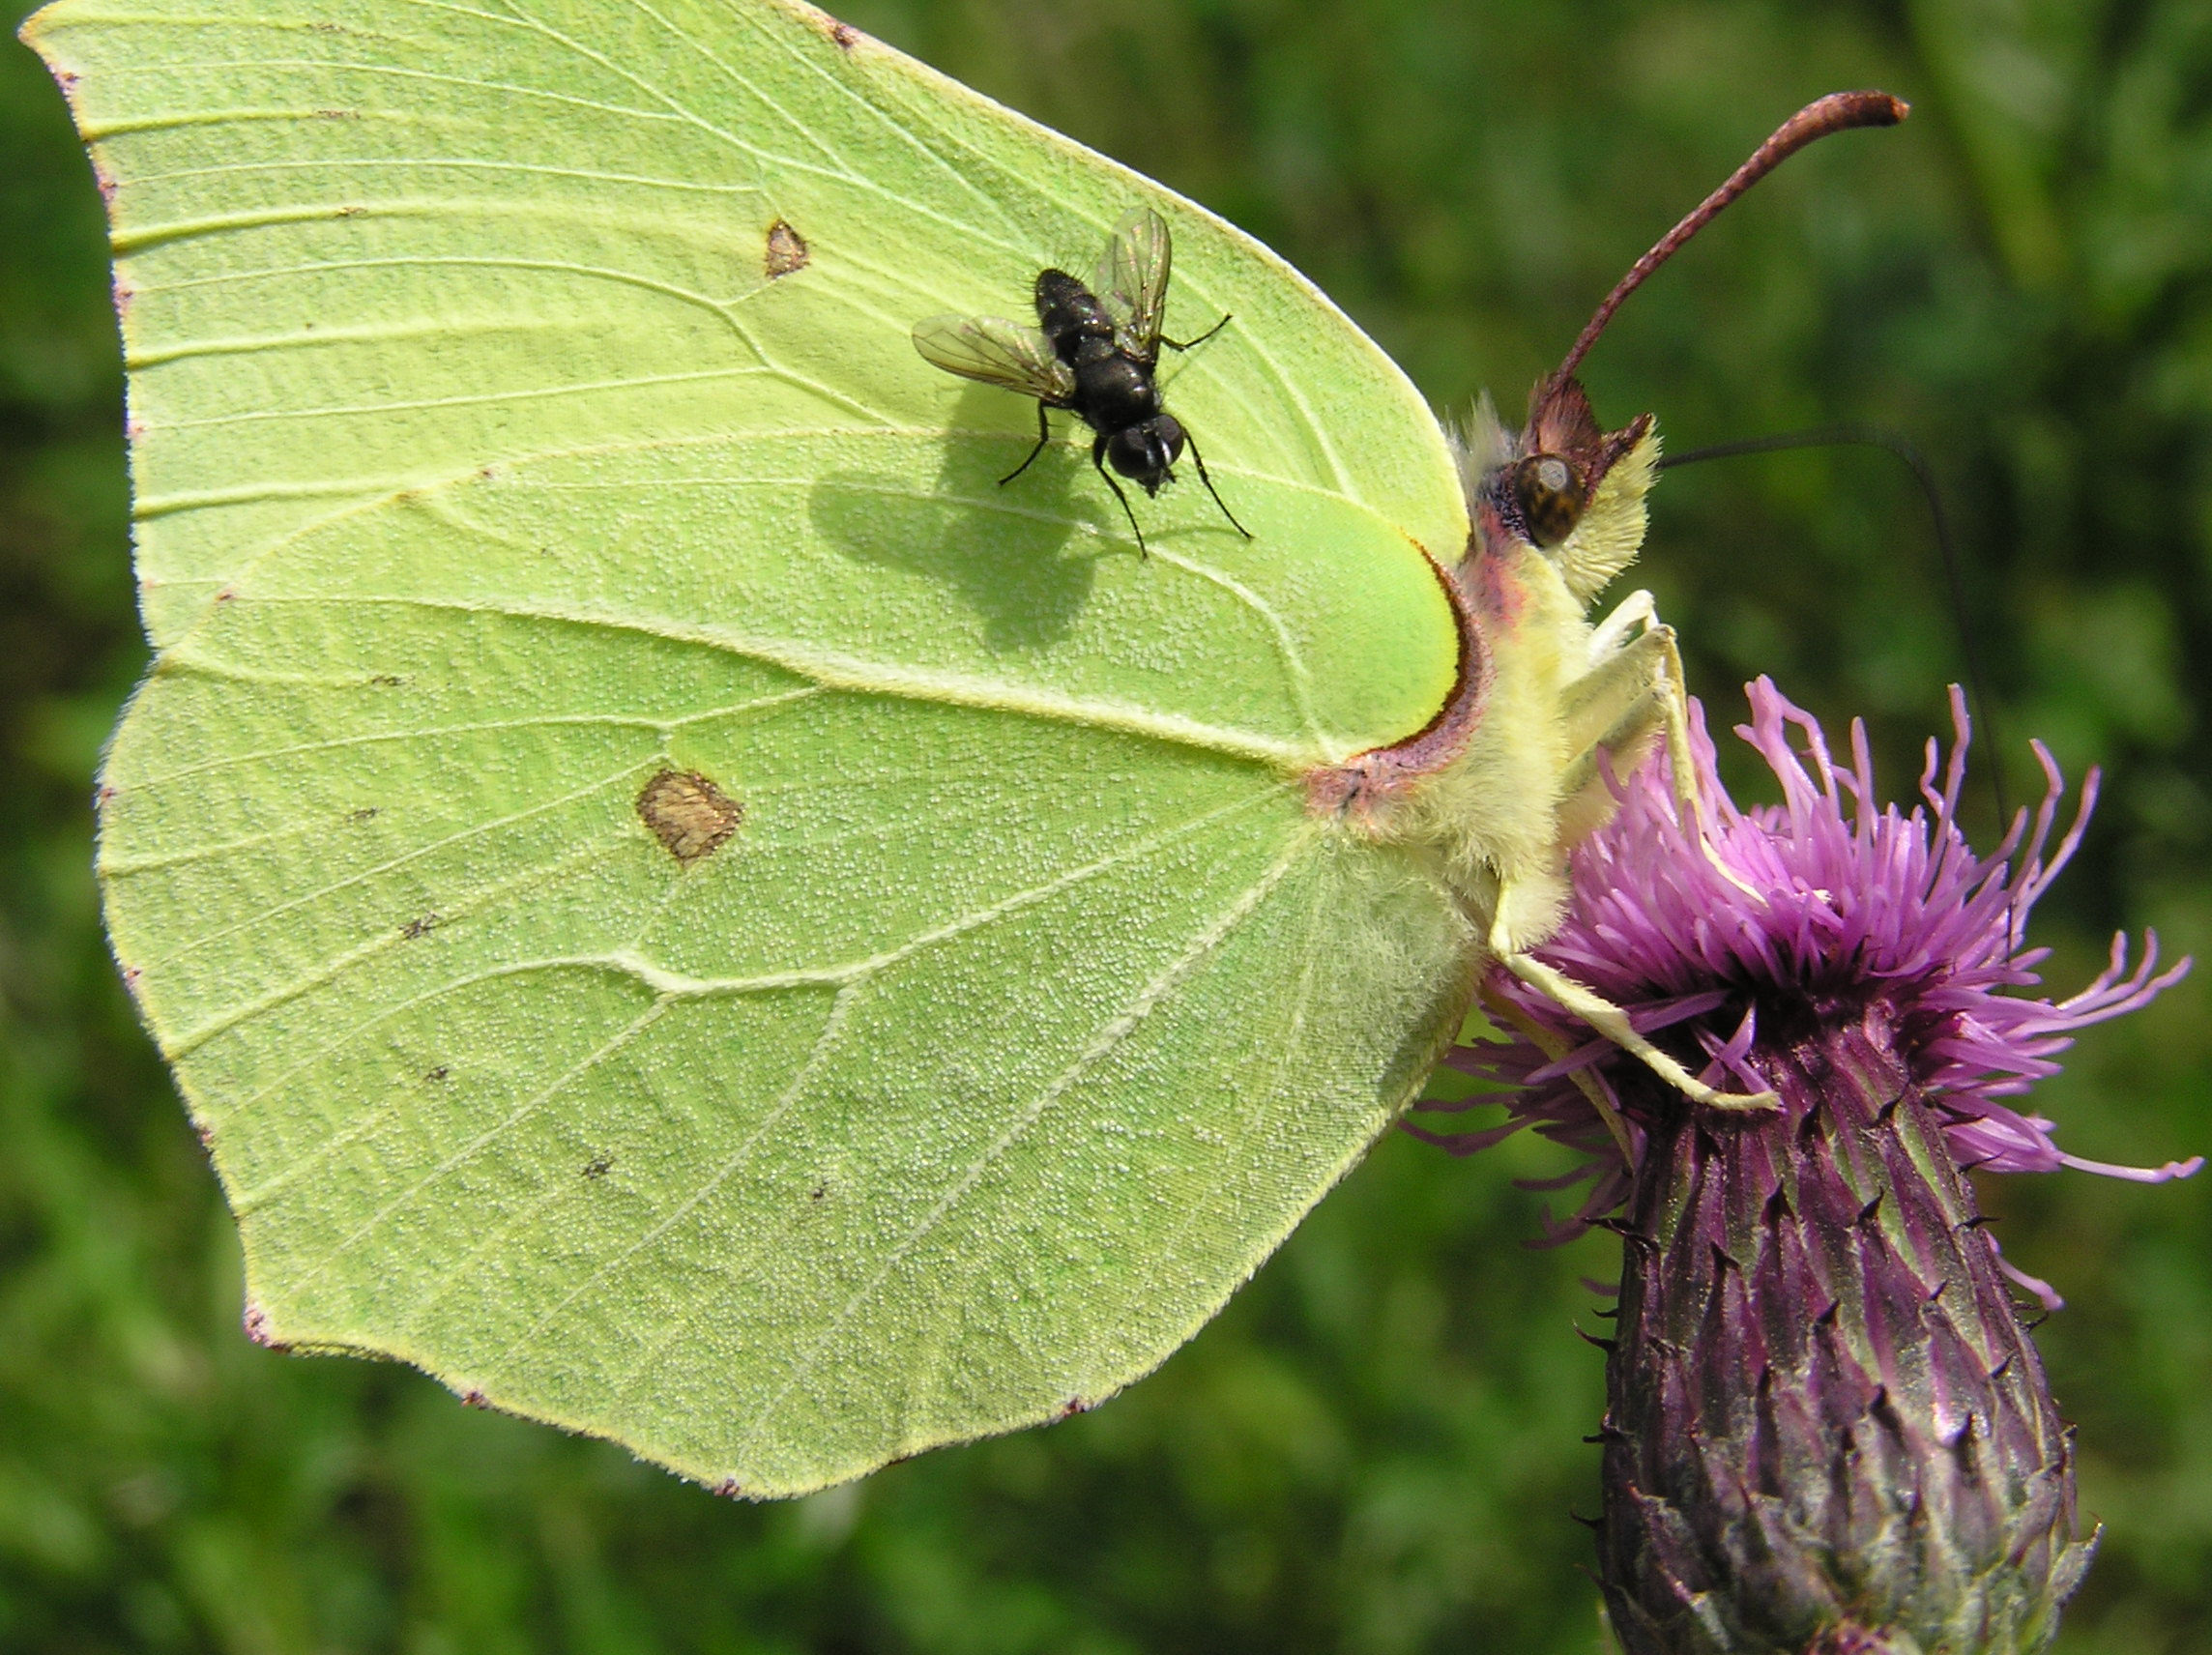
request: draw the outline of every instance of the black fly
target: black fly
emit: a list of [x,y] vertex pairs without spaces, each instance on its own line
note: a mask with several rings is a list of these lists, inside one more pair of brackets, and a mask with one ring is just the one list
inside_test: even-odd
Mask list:
[[1227,316],[1195,339],[1179,342],[1161,335],[1171,261],[1170,232],[1157,211],[1140,207],[1117,225],[1091,286],[1056,268],[1040,272],[1033,286],[1038,327],[989,317],[936,316],[915,325],[913,340],[924,360],[952,373],[1032,396],[1038,402],[1038,438],[1029,456],[1000,485],[1018,478],[1049,442],[1048,409],[1074,412],[1094,430],[1092,463],[1117,495],[1144,555],[1146,544],[1125,494],[1106,465],[1155,496],[1186,445],[1214,502],[1240,535],[1251,537],[1215,492],[1195,441],[1178,421],[1162,409],[1154,374],[1160,346],[1183,352],[1213,336],[1231,319]]

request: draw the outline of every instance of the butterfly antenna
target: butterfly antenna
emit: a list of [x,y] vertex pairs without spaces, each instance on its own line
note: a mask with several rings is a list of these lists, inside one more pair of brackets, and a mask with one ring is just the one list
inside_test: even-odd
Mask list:
[[1710,460],[1824,446],[1857,446],[1883,449],[1904,462],[1912,472],[1929,506],[1939,559],[1947,587],[1968,686],[1969,702],[1975,723],[1981,728],[1993,758],[1989,768],[1999,831],[2012,816],[2003,777],[2002,751],[1995,717],[1991,708],[1974,626],[1970,623],[1962,566],[1951,532],[1941,490],[1930,462],[1916,445],[1901,434],[1878,427],[1848,423],[1712,445],[1660,457],[1659,470]]
[[1870,90],[1827,95],[1803,108],[1782,125],[1735,172],[1644,255],[1606,297],[1547,384],[1551,389],[1565,385],[1625,299],[1718,214],[1796,151],[1820,138],[1854,128],[1894,126],[1906,118],[1909,105],[1885,92]]
[[1212,484],[1197,444],[1186,429],[1184,433],[1185,441],[1205,485],[1225,516],[1243,537],[1250,541],[1254,537],[1241,524],[1229,509]]

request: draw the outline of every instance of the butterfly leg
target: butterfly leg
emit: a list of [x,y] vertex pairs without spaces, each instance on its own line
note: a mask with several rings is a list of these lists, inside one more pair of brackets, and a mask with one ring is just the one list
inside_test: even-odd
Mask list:
[[[1589,648],[1590,672],[1570,690],[1570,717],[1576,705],[1604,707],[1609,688],[1614,702],[1627,701],[1627,711],[1644,710],[1647,726],[1653,723],[1665,736],[1675,797],[1693,818],[1697,813],[1695,756],[1690,741],[1686,681],[1674,629],[1659,620],[1651,593],[1641,590],[1630,595],[1592,631]],[[1576,750],[1597,745],[1615,746],[1607,730],[1577,731]]]
[[[1647,594],[1639,594],[1622,604],[1591,636],[1591,669],[1569,687],[1562,710],[1573,757],[1560,781],[1560,840],[1567,846],[1601,824],[1615,806],[1608,767],[1632,768],[1642,751],[1660,738],[1669,747],[1677,797],[1686,807],[1683,818],[1702,852],[1713,858],[1696,813],[1694,754],[1690,746],[1687,700],[1674,633],[1658,621]],[[1637,1059],[1698,1105],[1718,1109],[1767,1108],[1778,1102],[1773,1093],[1730,1093],[1703,1082],[1635,1031],[1621,1008],[1526,951],[1524,940],[1548,936],[1565,895],[1563,880],[1549,876],[1501,883],[1490,938],[1492,953],[1507,970]],[[1714,865],[1740,886],[1743,881],[1714,859]]]
[[1499,913],[1491,929],[1492,955],[1510,973],[1642,1062],[1663,1081],[1700,1106],[1723,1110],[1773,1109],[1780,1102],[1775,1092],[1738,1093],[1725,1092],[1695,1077],[1689,1070],[1636,1031],[1622,1008],[1516,945],[1507,898],[1513,894],[1511,886],[1501,890]]
[[1241,524],[1228,508],[1211,482],[1196,441],[1186,429],[1184,435],[1185,444],[1189,449],[1203,482],[1224,515],[1243,537],[1248,540],[1254,537]]
[[1036,443],[1023,462],[1013,471],[999,480],[999,486],[1004,486],[1022,475],[1049,443],[1048,404],[1040,400],[1037,404],[1038,425],[1038,437]]
[[1092,454],[1094,468],[1117,496],[1128,520],[1139,548],[1141,558],[1149,559],[1149,551],[1131,507],[1123,490],[1106,467],[1104,461],[1107,439],[1102,432],[1094,441]]
[[[1645,740],[1654,725],[1664,737],[1669,755],[1671,779],[1681,819],[1691,828],[1700,850],[1722,877],[1753,900],[1763,903],[1764,896],[1718,858],[1705,832],[1696,785],[1697,764],[1692,744],[1687,685],[1674,630],[1659,620],[1650,592],[1630,594],[1593,631],[1590,643],[1591,671],[1569,691],[1570,708],[1611,704],[1619,710],[1608,715],[1642,714]],[[1573,749],[1584,756],[1576,763],[1585,773],[1574,786],[1595,781],[1596,748],[1619,755],[1624,732],[1586,728],[1574,731]]]
[[[1627,1126],[1606,1086],[1588,1064],[1568,1070],[1568,1078],[1591,1104],[1619,1149],[1624,1165],[1635,1166],[1636,1150]],[[1564,1038],[1537,1022],[1510,1001],[1487,994],[1482,997],[1484,1011],[1496,1021],[1507,1025],[1520,1033],[1556,1064],[1571,1056],[1572,1047]]]

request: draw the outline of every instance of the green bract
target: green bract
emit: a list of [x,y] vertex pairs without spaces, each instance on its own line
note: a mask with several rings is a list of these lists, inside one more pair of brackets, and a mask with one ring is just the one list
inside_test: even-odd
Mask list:
[[[763,0],[543,0],[508,9],[409,0],[64,0],[26,30],[62,77],[109,195],[130,383],[139,575],[158,663],[118,732],[103,781],[101,864],[115,948],[211,1146],[245,1234],[252,1328],[273,1343],[393,1354],[495,1406],[615,1438],[689,1475],[761,1495],[816,1488],[907,1453],[1084,1407],[1150,1370],[1209,1316],[1405,1104],[1463,1013],[1477,954],[1460,913],[1412,857],[1308,810],[1305,772],[1421,729],[1453,687],[1459,644],[1429,553],[1455,560],[1468,521],[1438,427],[1402,375],[1301,277],[1204,211],[811,11]],[[1024,315],[1040,266],[1087,267],[1117,218],[1149,201],[1174,228],[1171,335],[1235,321],[1173,372],[1173,400],[1255,542],[1240,541],[1191,478],[1147,505],[1148,564],[1075,442],[998,488],[1033,435],[1034,403],[930,368],[908,331],[934,312]]]

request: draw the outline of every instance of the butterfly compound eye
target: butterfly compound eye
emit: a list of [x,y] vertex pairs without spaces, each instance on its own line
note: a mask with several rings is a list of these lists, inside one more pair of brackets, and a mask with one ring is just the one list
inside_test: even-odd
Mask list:
[[1515,465],[1512,480],[1513,494],[1530,537],[1537,546],[1548,549],[1560,543],[1574,531],[1585,506],[1582,479],[1572,463],[1555,454],[1540,453],[1528,456]]

